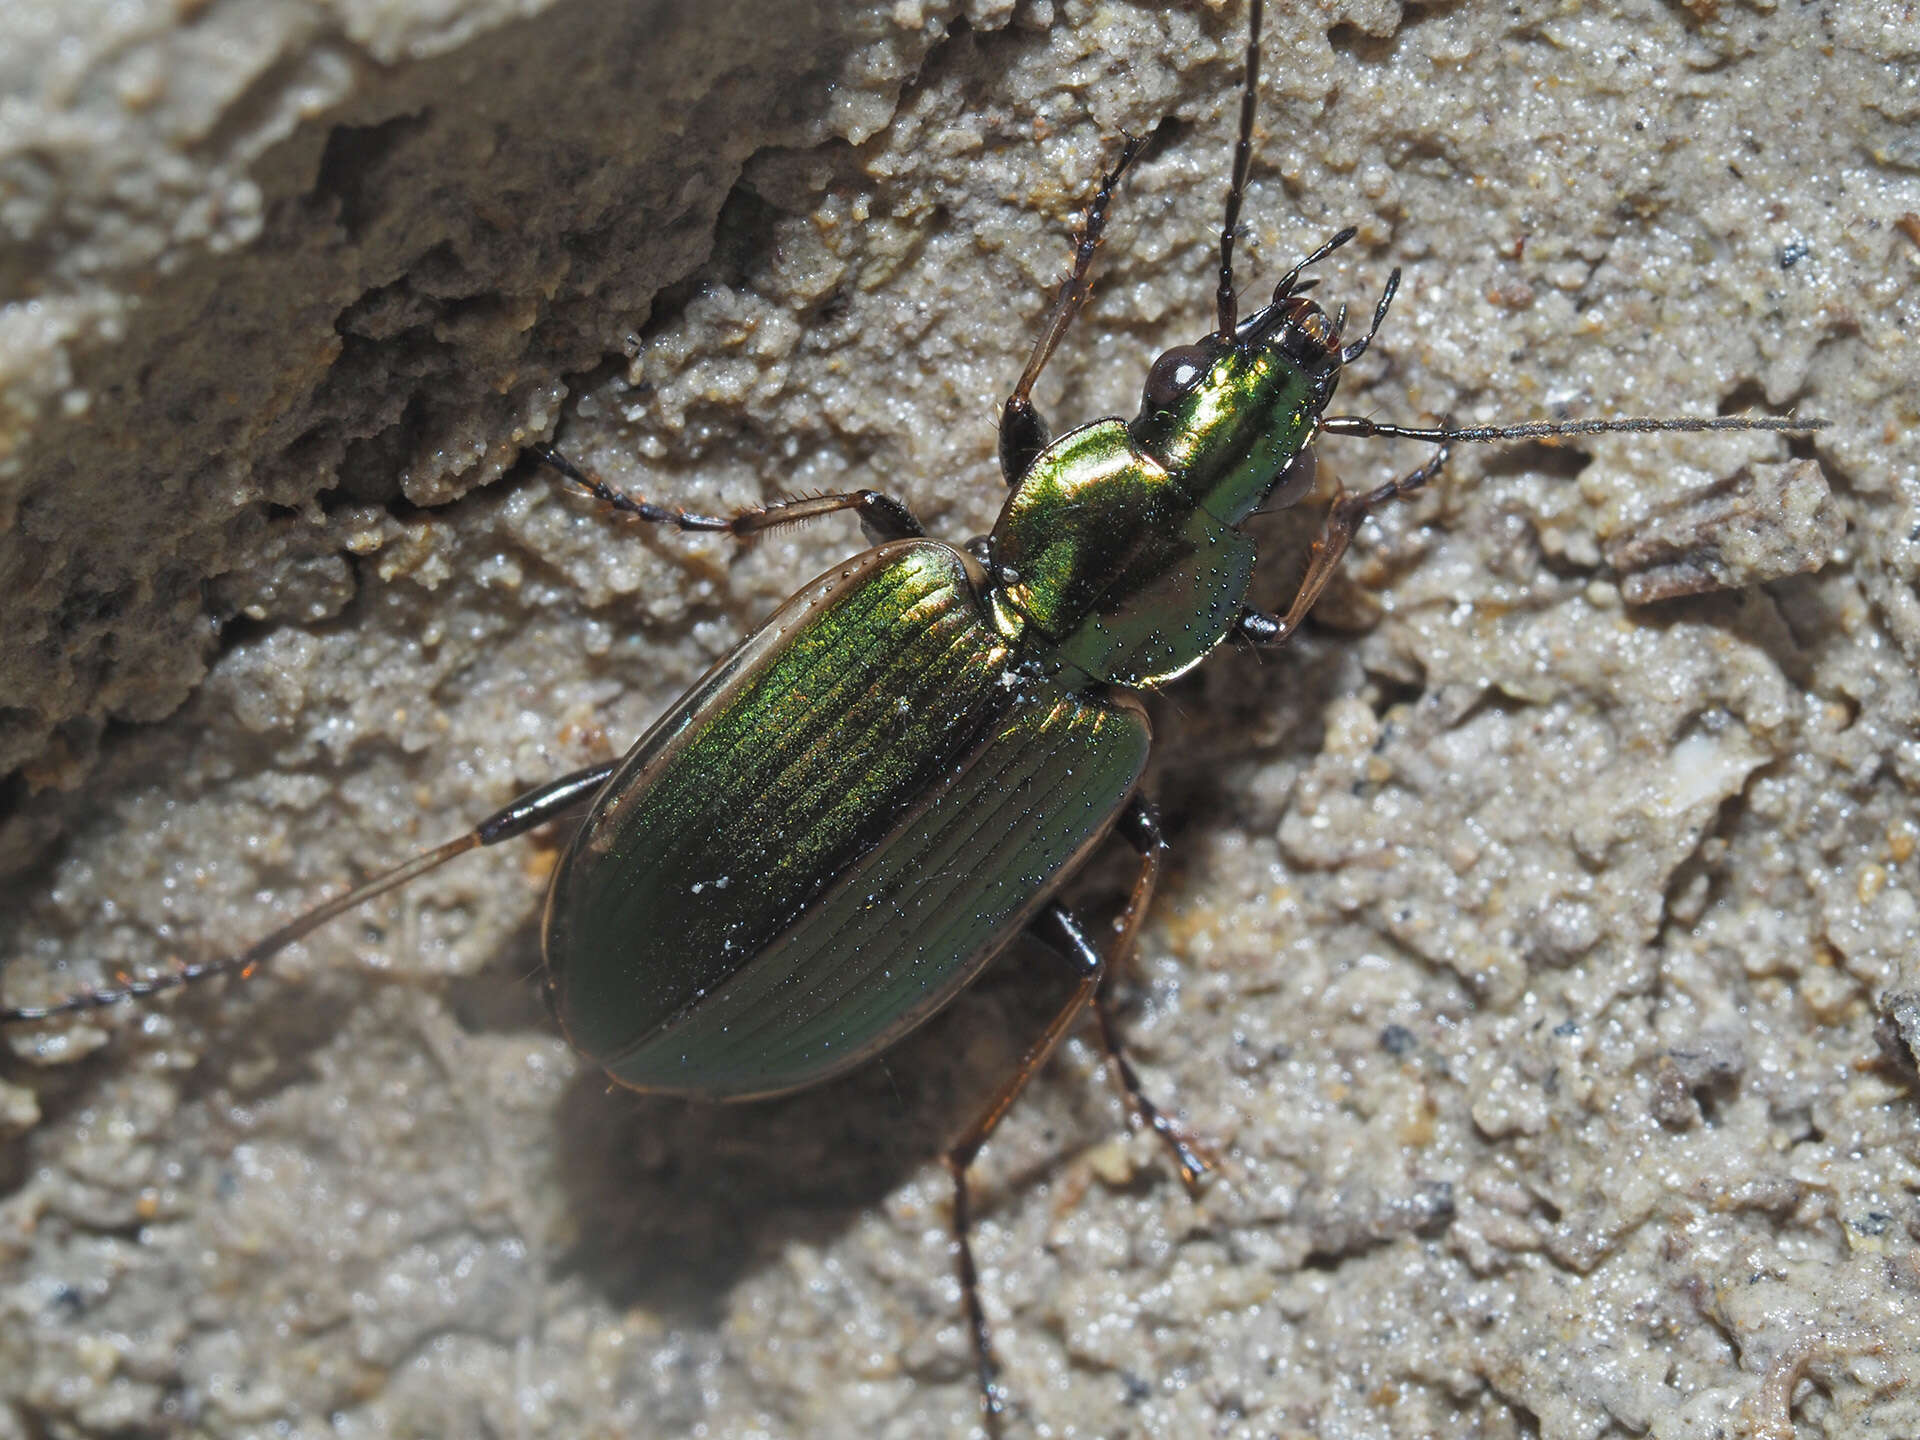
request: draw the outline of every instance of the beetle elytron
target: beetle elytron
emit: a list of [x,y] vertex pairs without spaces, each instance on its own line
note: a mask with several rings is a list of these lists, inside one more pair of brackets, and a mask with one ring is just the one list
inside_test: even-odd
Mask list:
[[[1406,427],[1326,414],[1343,370],[1370,347],[1399,285],[1395,270],[1359,339],[1308,297],[1307,270],[1354,237],[1344,229],[1281,278],[1268,303],[1242,320],[1232,280],[1233,245],[1251,156],[1261,8],[1252,0],[1239,128],[1221,233],[1217,323],[1200,341],[1168,351],[1150,367],[1138,416],[1097,421],[1053,440],[1029,397],[1084,299],[1113,193],[1141,144],[1130,140],[1093,197],[1068,276],[1001,417],[998,456],[1011,493],[990,536],[961,549],[930,539],[901,502],[871,490],[775,502],[730,516],[701,515],[637,500],[542,445],[534,453],[572,486],[639,521],[741,537],[848,509],[876,545],[805,586],[662,717],[622,761],[575,772],[520,798],[463,836],[364,883],[241,952],[41,1005],[0,1009],[0,1022],[31,1022],[170,989],[211,974],[247,973],[327,920],[470,849],[506,840],[589,803],[551,885],[544,922],[545,988],[568,1039],[623,1086],[721,1101],[775,1095],[815,1084],[868,1060],[928,1019],[1022,931],[1037,935],[1072,968],[1073,992],[946,1159],[954,1180],[954,1244],[988,1424],[1003,1406],[968,1244],[967,1167],[1022,1088],[1090,1007],[1134,1112],[1164,1138],[1189,1185],[1208,1168],[1204,1152],[1143,1097],[1101,996],[1102,976],[1125,954],[1147,909],[1165,846],[1138,786],[1152,735],[1138,692],[1177,678],[1231,637],[1273,647],[1295,635],[1369,510],[1432,482],[1455,441],[1503,441],[1615,431],[1818,428],[1787,419],[1612,420],[1465,429]],[[1309,444],[1321,433],[1430,440],[1434,456],[1408,476],[1332,502],[1295,600],[1278,616],[1245,605],[1257,554],[1239,525],[1257,510],[1290,507],[1310,488]],[[1140,854],[1137,880],[1111,935],[1096,940],[1056,896],[1073,869],[1116,829]]]

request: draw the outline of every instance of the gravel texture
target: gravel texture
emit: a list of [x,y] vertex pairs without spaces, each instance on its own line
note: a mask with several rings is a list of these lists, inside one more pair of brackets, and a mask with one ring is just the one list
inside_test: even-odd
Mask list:
[[[1920,95],[1920,21],[1882,5],[1273,6],[1240,278],[1252,294],[1341,224],[1361,234],[1324,269],[1322,297],[1366,312],[1394,264],[1402,295],[1336,408],[1409,421],[1792,409],[1834,422],[1818,439],[1629,437],[1463,454],[1431,494],[1380,516],[1291,654],[1224,653],[1153,702],[1175,866],[1119,995],[1149,1088],[1222,1152],[1218,1182],[1192,1201],[1077,1042],[1040,1078],[977,1165],[984,1292],[1022,1437],[1909,1437],[1920,1433],[1920,814]],[[253,939],[337,882],[452,834],[532,783],[613,754],[788,592],[860,543],[840,519],[774,534],[752,549],[616,526],[518,458],[539,437],[651,497],[721,510],[792,490],[886,487],[952,540],[986,530],[999,502],[992,424],[1064,264],[1072,218],[1123,130],[1155,137],[1118,201],[1095,300],[1039,392],[1058,425],[1131,409],[1150,356],[1204,332],[1245,15],[1240,4],[713,4],[19,3],[0,64],[0,768],[14,771],[0,842],[0,991],[14,1004]],[[1043,953],[1023,950],[887,1060],[812,1094],[728,1109],[609,1093],[561,1044],[529,982],[553,837],[471,858],[315,938],[254,981],[14,1034],[0,1069],[0,1436],[949,1436],[978,1430],[938,1156],[1061,987]],[[1329,440],[1320,469],[1357,487],[1418,462],[1418,447]],[[1264,604],[1284,603],[1311,518],[1262,519]],[[1074,891],[1096,913],[1125,885],[1121,858]]]

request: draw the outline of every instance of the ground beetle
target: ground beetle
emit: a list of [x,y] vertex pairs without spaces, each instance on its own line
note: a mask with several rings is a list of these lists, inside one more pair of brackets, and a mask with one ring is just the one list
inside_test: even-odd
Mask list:
[[[1399,285],[1394,270],[1360,338],[1309,298],[1306,271],[1355,236],[1346,228],[1282,276],[1266,306],[1239,318],[1231,262],[1252,144],[1262,5],[1252,0],[1241,111],[1222,228],[1216,328],[1153,362],[1135,418],[1099,420],[1053,440],[1029,397],[1083,301],[1115,188],[1143,142],[1130,139],[1093,197],[1068,276],[999,423],[999,461],[1011,493],[992,533],[960,549],[931,539],[901,502],[873,490],[778,501],[729,516],[703,515],[638,500],[540,444],[533,453],[572,486],[637,521],[748,538],[768,529],[851,509],[875,545],[800,590],[662,717],[623,760],[578,771],[528,793],[463,835],[328,901],[242,952],[42,1005],[0,1009],[0,1023],[38,1021],[257,967],[326,921],[453,858],[590,806],[553,878],[544,921],[546,994],[567,1038],[623,1086],[718,1101],[772,1096],[811,1086],[868,1060],[930,1018],[1023,931],[1062,956],[1075,979],[1071,994],[945,1159],[954,1179],[953,1243],[988,1425],[1003,1409],[968,1239],[967,1167],[1021,1090],[1090,1007],[1131,1110],[1164,1139],[1189,1187],[1210,1168],[1205,1151],[1143,1096],[1101,989],[1144,918],[1165,849],[1151,806],[1137,791],[1152,736],[1138,693],[1174,680],[1229,639],[1276,647],[1296,634],[1369,510],[1430,484],[1456,441],[1498,442],[1627,431],[1814,430],[1822,422],[1787,419],[1617,419],[1472,428],[1412,427],[1326,414],[1343,370],[1370,347]],[[1311,442],[1321,433],[1431,441],[1433,457],[1405,477],[1332,501],[1294,601],[1278,616],[1247,606],[1257,547],[1239,527],[1253,513],[1293,506],[1312,488]],[[1056,896],[1073,869],[1116,829],[1139,854],[1138,878],[1109,935],[1096,938]]]

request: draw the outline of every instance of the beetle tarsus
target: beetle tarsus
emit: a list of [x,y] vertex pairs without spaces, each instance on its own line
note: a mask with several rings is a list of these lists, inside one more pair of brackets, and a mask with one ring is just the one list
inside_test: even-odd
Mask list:
[[991,1440],[998,1440],[1005,1407],[1005,1389],[1000,1385],[979,1288],[979,1278],[969,1239],[970,1197],[965,1172],[973,1157],[954,1150],[945,1159],[954,1184],[952,1248],[973,1350],[983,1423]]
[[1335,503],[1349,505],[1356,513],[1356,522],[1374,509],[1391,501],[1408,499],[1422,490],[1440,475],[1451,459],[1451,446],[1440,444],[1429,459],[1408,474],[1382,484],[1358,497],[1343,497]]
[[1041,940],[1070,959],[1078,972],[1076,986],[981,1113],[949,1149],[944,1160],[956,1184],[953,1217],[956,1266],[969,1321],[981,1389],[982,1408],[991,1434],[998,1434],[998,1419],[1004,1407],[998,1390],[990,1336],[979,1294],[978,1276],[968,1237],[970,1206],[965,1172],[1009,1109],[1095,1000],[1103,978],[1131,943],[1158,874],[1161,846],[1143,857],[1142,870],[1115,934],[1104,951],[1094,946],[1069,910],[1055,902],[1047,904],[1033,928]]
[[[1110,1069],[1136,1123],[1156,1134],[1168,1150],[1188,1194],[1198,1196],[1207,1175],[1219,1167],[1215,1149],[1171,1118],[1148,1098],[1125,1048],[1109,996],[1103,986],[1094,1003],[1101,1041],[1110,1062]],[[1132,932],[1144,915],[1164,857],[1170,849],[1150,799],[1136,792],[1115,828],[1142,857],[1142,866],[1127,906],[1115,923],[1119,945],[1131,946]]]
[[669,525],[684,531],[735,531],[738,518],[705,515],[674,507],[661,506],[632,495],[610,484],[597,475],[574,464],[550,444],[537,443],[528,447],[530,452],[582,492],[619,513],[651,524]]

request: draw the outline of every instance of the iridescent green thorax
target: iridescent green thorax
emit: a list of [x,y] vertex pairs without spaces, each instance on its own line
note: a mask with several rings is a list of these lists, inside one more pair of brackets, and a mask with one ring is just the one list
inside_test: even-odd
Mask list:
[[1203,507],[1174,475],[1134,444],[1124,421],[1106,420],[1076,430],[1058,440],[1034,462],[1007,503],[992,538],[994,562],[1003,570],[997,600],[1001,633],[1014,636],[1024,624],[1050,645],[1051,656],[1105,683],[1135,687],[1163,682],[1190,668],[1226,638],[1242,606],[1256,556],[1252,542]]
[[1278,474],[1307,446],[1333,387],[1271,347],[1222,347],[1222,353],[1201,380],[1169,407],[1145,407],[1127,429],[1137,449],[1176,476],[1207,512],[1226,525],[1236,525],[1258,508]]

